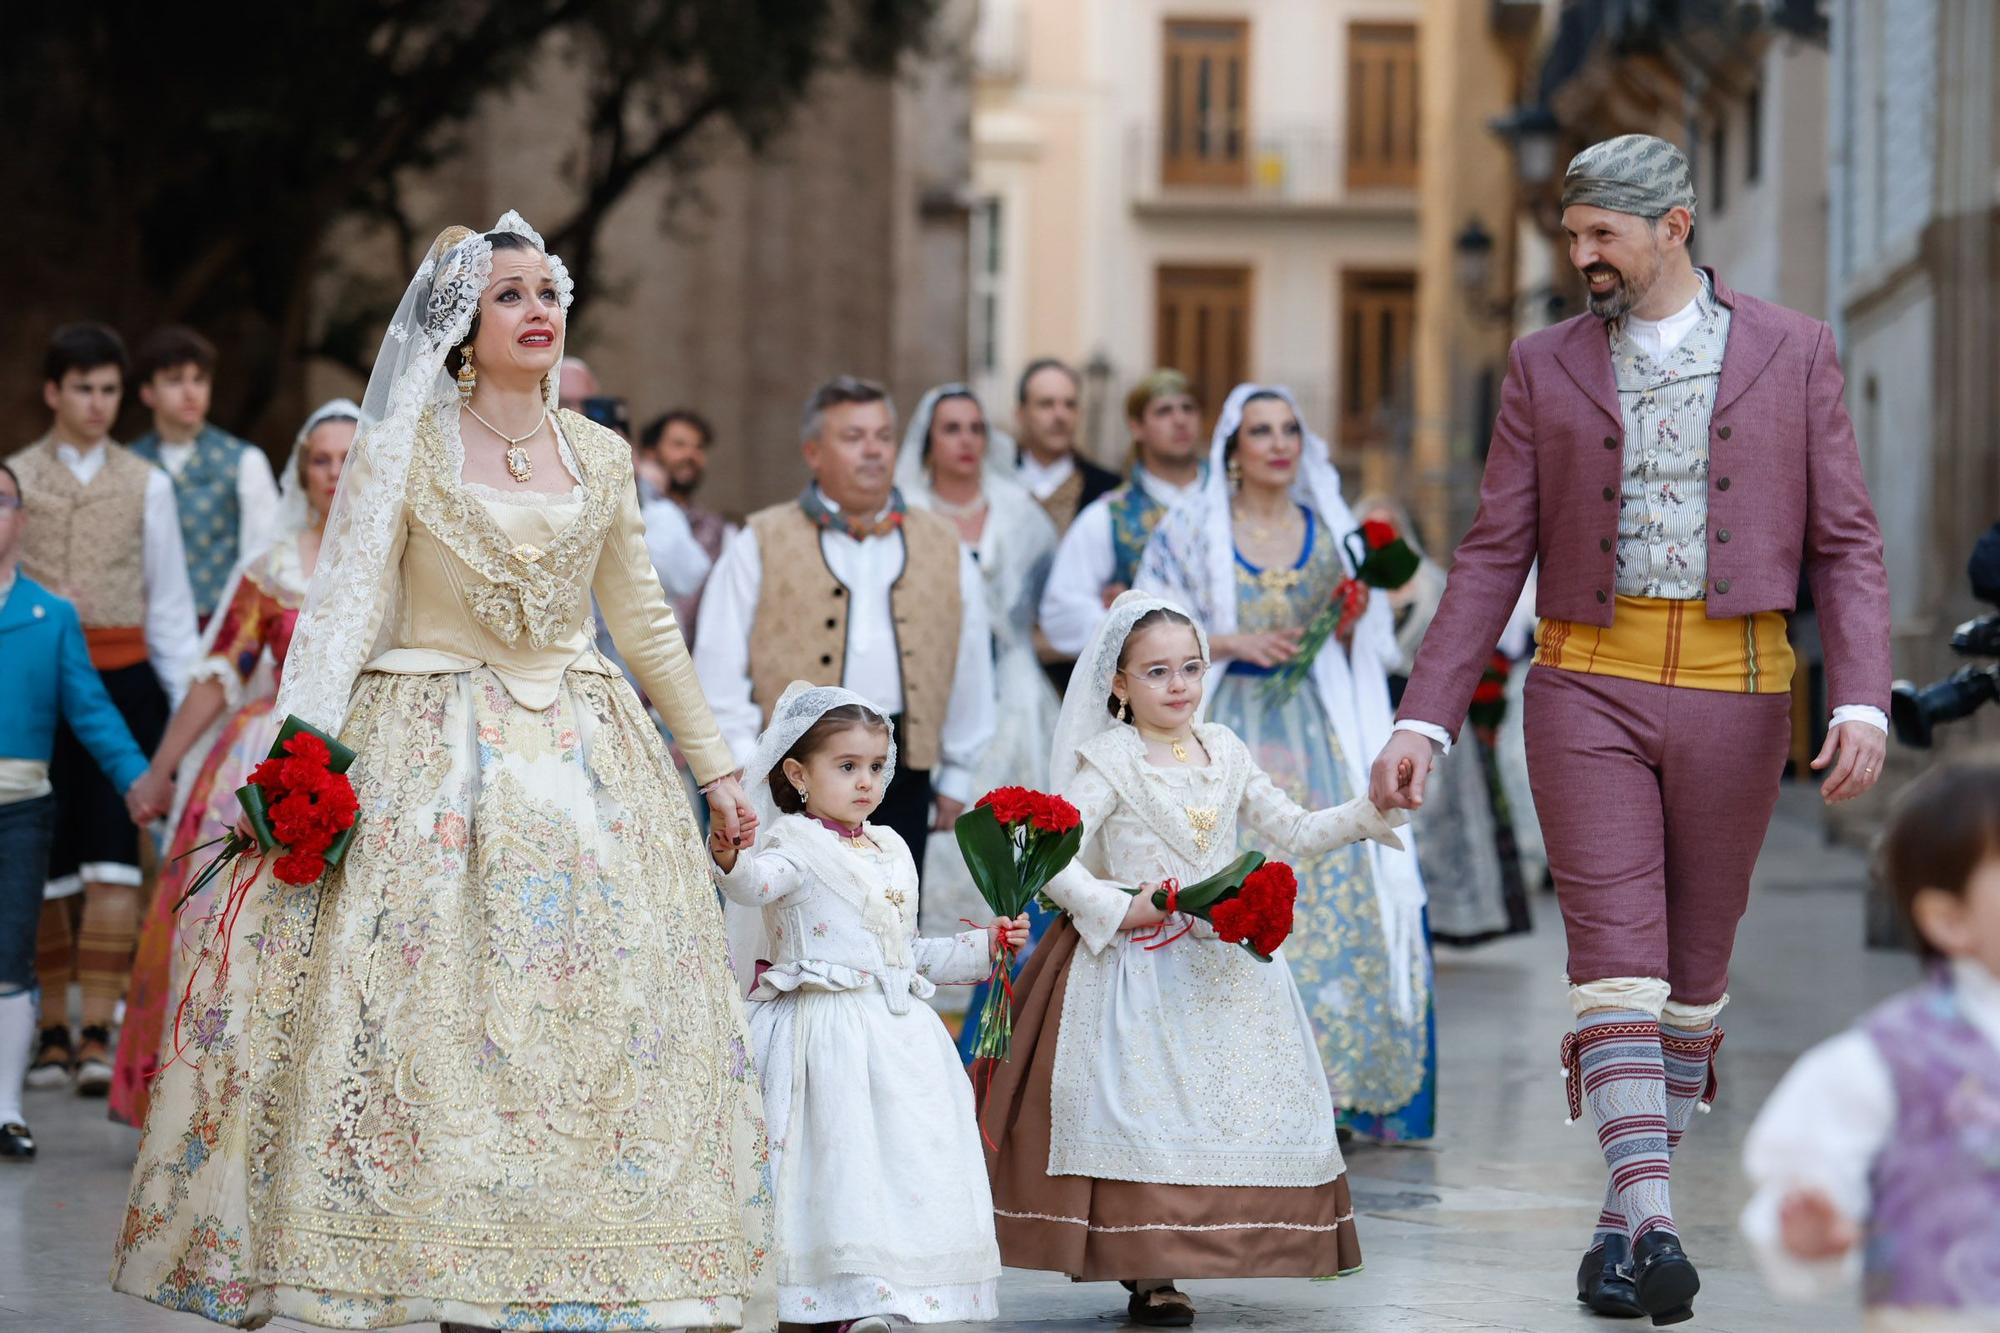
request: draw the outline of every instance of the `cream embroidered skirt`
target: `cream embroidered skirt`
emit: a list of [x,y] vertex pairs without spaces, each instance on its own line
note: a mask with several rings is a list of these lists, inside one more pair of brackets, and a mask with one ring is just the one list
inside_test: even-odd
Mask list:
[[758,1089],[700,837],[661,740],[623,679],[572,671],[553,707],[529,712],[485,669],[451,675],[363,675],[343,738],[353,747],[362,827],[344,863],[317,886],[299,890],[260,875],[236,921],[224,971],[212,946],[182,1024],[185,1051],[157,1079],[113,1274],[117,1289],[234,1326],[256,1327],[274,1315],[344,1329],[451,1320],[489,1327],[579,1330],[767,1326],[774,1320],[768,1160]]

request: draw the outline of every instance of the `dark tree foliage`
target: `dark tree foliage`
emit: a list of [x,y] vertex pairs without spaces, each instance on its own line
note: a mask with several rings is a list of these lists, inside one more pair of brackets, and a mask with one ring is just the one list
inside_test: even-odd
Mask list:
[[[8,258],[27,308],[0,330],[0,355],[14,368],[4,401],[38,403],[40,343],[56,322],[101,317],[134,336],[163,321],[193,322],[219,343],[230,371],[218,386],[217,418],[252,426],[318,354],[353,366],[370,355],[386,301],[328,252],[329,231],[355,217],[386,223],[402,241],[408,265],[390,279],[398,292],[437,219],[411,216],[403,189],[453,153],[457,136],[486,97],[528,84],[552,64],[586,89],[585,123],[550,126],[553,139],[582,146],[565,160],[568,214],[535,220],[575,276],[579,306],[590,300],[603,219],[637,182],[658,171],[694,172],[699,131],[729,127],[754,149],[784,127],[819,72],[838,66],[889,75],[904,52],[919,49],[941,0],[291,0],[257,5],[36,5],[13,7],[0,50],[0,87],[17,126],[3,160],[14,197]],[[331,274],[340,278],[340,318],[316,331],[312,321]],[[0,452],[33,435],[33,413]]]

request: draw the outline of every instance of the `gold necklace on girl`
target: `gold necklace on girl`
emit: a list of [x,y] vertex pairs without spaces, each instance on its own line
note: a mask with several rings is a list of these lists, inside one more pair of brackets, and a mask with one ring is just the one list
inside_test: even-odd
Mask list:
[[1182,765],[1191,763],[1191,756],[1186,744],[1192,737],[1177,736],[1167,733],[1150,731],[1143,727],[1136,727],[1142,739],[1167,744],[1175,760]]
[[532,461],[523,445],[540,431],[549,413],[545,402],[535,425],[527,432],[519,436],[509,436],[485,418],[467,401],[464,409],[491,432],[506,442],[507,447],[504,458],[506,468],[510,476],[519,484],[526,484],[533,476]]

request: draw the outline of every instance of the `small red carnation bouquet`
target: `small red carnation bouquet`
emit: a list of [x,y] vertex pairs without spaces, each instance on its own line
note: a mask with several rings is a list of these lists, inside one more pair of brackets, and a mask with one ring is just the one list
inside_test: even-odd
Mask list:
[[356,757],[351,748],[295,716],[287,717],[267,758],[256,766],[236,794],[255,835],[254,840],[233,831],[192,851],[222,843],[221,851],[196,874],[175,908],[176,912],[238,858],[256,847],[260,854],[279,853],[271,872],[281,881],[298,887],[315,883],[344,856],[357,828],[358,803],[347,771]]
[[1357,531],[1347,534],[1344,544],[1356,572],[1336,586],[1326,606],[1307,625],[1293,657],[1271,671],[1262,690],[1266,702],[1276,705],[1288,701],[1308,675],[1321,649],[1342,627],[1365,609],[1368,589],[1396,590],[1407,584],[1421,566],[1421,559],[1392,523],[1371,518]]
[[[1063,798],[1021,787],[1004,787],[989,792],[954,824],[955,835],[975,884],[994,914],[1010,920],[1024,912],[1040,891],[1077,855],[1083,836],[1079,812]],[[1011,957],[1004,952],[995,958],[973,1050],[973,1059],[1005,1059],[1010,1055],[1012,1027]]]
[[[1297,890],[1296,875],[1289,864],[1267,860],[1261,853],[1249,851],[1216,874],[1184,889],[1171,882],[1151,894],[1154,906],[1171,914],[1177,912],[1207,921],[1223,941],[1240,945],[1261,961],[1268,963],[1292,931]],[[1163,937],[1164,924],[1148,937],[1147,949],[1158,949],[1187,933],[1185,929]]]

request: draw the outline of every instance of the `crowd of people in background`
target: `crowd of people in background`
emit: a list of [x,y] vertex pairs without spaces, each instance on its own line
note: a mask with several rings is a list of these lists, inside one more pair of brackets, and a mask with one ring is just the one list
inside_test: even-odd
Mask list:
[[[1291,798],[1321,807],[1357,796],[1443,579],[1435,567],[1371,605],[1312,666],[1312,686],[1274,704],[1264,684],[1354,565],[1345,540],[1358,524],[1329,451],[1284,389],[1241,385],[1223,405],[1198,402],[1187,377],[1167,367],[1138,378],[1123,401],[1129,447],[1100,460],[1082,451],[1083,380],[1059,358],[1031,361],[1005,420],[965,384],[936,385],[902,422],[885,388],[843,375],[812,392],[800,428],[808,479],[799,495],[738,520],[700,499],[717,433],[700,411],[678,406],[639,426],[579,357],[561,361],[560,402],[629,440],[647,550],[728,744],[747,762],[777,694],[794,678],[845,686],[890,718],[901,762],[876,818],[918,849],[923,927],[939,933],[982,910],[951,826],[984,791],[1044,784],[1061,690],[1119,593],[1145,587],[1195,608],[1215,634],[1211,714],[1238,731]],[[347,453],[366,424],[353,401],[334,399],[307,416],[276,473],[265,450],[210,421],[216,348],[196,331],[172,326],[149,334],[132,358],[111,328],[85,322],[57,331],[42,371],[50,424],[0,475],[0,631],[23,623],[47,638],[46,687],[0,736],[0,849],[8,868],[0,915],[0,1155],[34,1155],[19,1096],[23,1084],[107,1097],[115,1119],[143,1124],[150,1078],[175,1051],[177,1008],[208,894],[177,913],[196,849],[235,824],[234,786],[272,743],[276,687]],[[1472,944],[1527,927],[1525,887],[1541,881],[1531,803],[1507,778],[1508,720],[1496,721],[1454,755],[1407,853],[1370,843],[1338,848],[1302,866],[1302,930],[1291,962],[1312,1018],[1343,1131],[1393,1141],[1428,1138],[1436,1119],[1430,937]],[[125,396],[136,388],[152,427],[127,446],[110,438]],[[1513,660],[1529,651],[1530,595],[1504,648]],[[947,987],[933,1003],[975,1012],[984,995]],[[1362,508],[1417,537],[1392,499]],[[1030,929],[1038,942],[1052,918],[1035,908]],[[599,651],[619,662],[600,618]]]

